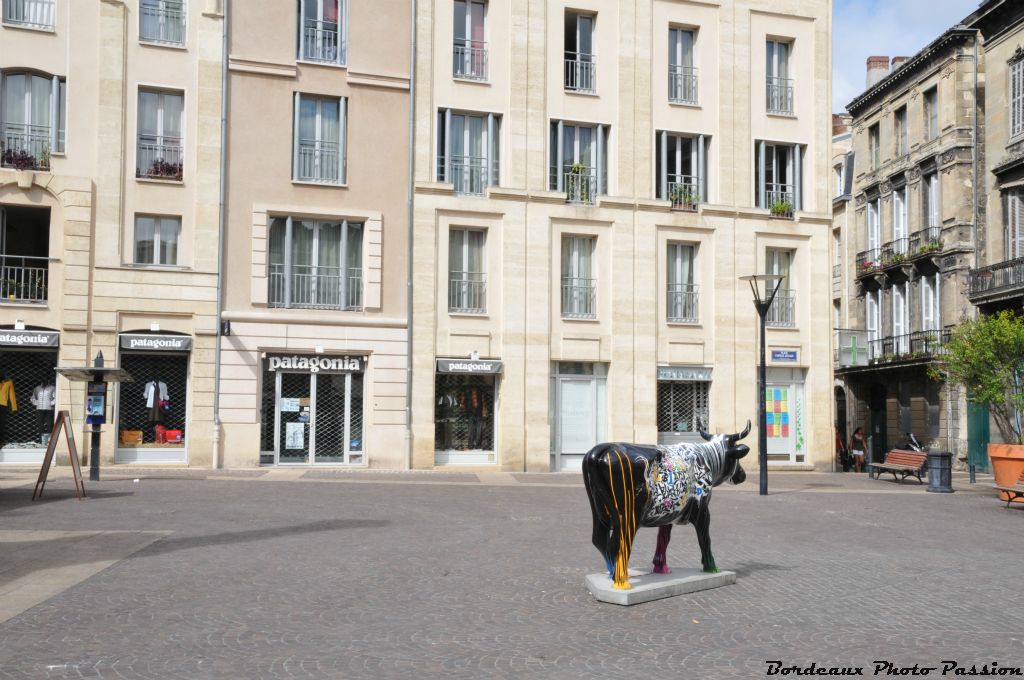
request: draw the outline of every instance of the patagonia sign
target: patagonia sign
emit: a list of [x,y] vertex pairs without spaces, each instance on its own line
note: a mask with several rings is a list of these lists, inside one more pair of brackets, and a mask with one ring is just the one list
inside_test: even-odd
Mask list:
[[315,373],[338,373],[361,372],[363,367],[364,358],[347,356],[338,357],[320,356],[269,356],[268,361],[268,371],[273,372],[280,370]]
[[445,359],[437,359],[437,373],[487,374],[498,374],[502,373],[503,365],[501,361],[493,360],[467,360]]
[[28,331],[6,330],[0,330],[0,346],[35,347],[57,347],[59,343],[59,333],[52,331]]
[[160,335],[121,334],[120,339],[120,348],[127,350],[164,351],[174,351],[179,352],[192,350],[193,337],[188,336]]

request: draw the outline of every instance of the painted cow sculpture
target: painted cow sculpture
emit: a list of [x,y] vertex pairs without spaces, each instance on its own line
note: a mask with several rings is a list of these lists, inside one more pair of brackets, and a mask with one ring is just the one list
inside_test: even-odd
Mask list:
[[622,443],[599,444],[588,452],[583,461],[583,476],[593,515],[593,543],[604,557],[615,588],[629,589],[628,566],[633,541],[638,527],[660,527],[653,561],[655,573],[669,573],[666,556],[672,525],[692,523],[696,530],[701,551],[703,571],[718,572],[711,550],[709,530],[710,516],[708,507],[712,488],[728,480],[737,485],[745,480],[745,473],[738,461],[750,451],[748,447],[739,443],[750,431],[750,421],[742,433],[711,436],[701,431],[705,443],[686,443],[670,446],[645,446]]

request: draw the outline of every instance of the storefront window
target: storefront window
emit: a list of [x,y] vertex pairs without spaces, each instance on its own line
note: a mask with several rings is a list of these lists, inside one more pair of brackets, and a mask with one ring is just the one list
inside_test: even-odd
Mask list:
[[186,462],[189,353],[174,352],[136,352],[121,350],[120,366],[132,376],[133,381],[119,384],[118,419],[118,446],[117,457],[119,461],[172,462]]
[[492,375],[474,375],[438,374],[436,378],[435,397],[435,446],[438,451],[494,451],[494,413],[496,377]]
[[[58,356],[56,349],[10,349],[0,346],[0,462],[40,463],[51,431],[56,403],[55,369]],[[10,332],[0,329],[0,336]]]
[[707,430],[709,418],[708,398],[710,382],[676,382],[660,381],[658,385],[658,410],[657,417],[659,434],[674,434],[695,433],[701,430]]

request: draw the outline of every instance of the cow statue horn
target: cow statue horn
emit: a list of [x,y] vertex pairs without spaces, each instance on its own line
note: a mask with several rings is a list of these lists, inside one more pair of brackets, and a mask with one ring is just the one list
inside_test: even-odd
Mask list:
[[714,435],[709,434],[702,429],[698,429],[698,431],[701,437],[706,441],[711,441],[714,437]]

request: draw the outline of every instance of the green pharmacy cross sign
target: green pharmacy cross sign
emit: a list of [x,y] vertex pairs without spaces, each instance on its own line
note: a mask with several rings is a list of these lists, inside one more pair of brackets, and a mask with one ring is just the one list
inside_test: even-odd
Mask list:
[[868,364],[868,350],[866,340],[866,331],[841,330],[839,335],[840,365],[847,366],[863,366]]

